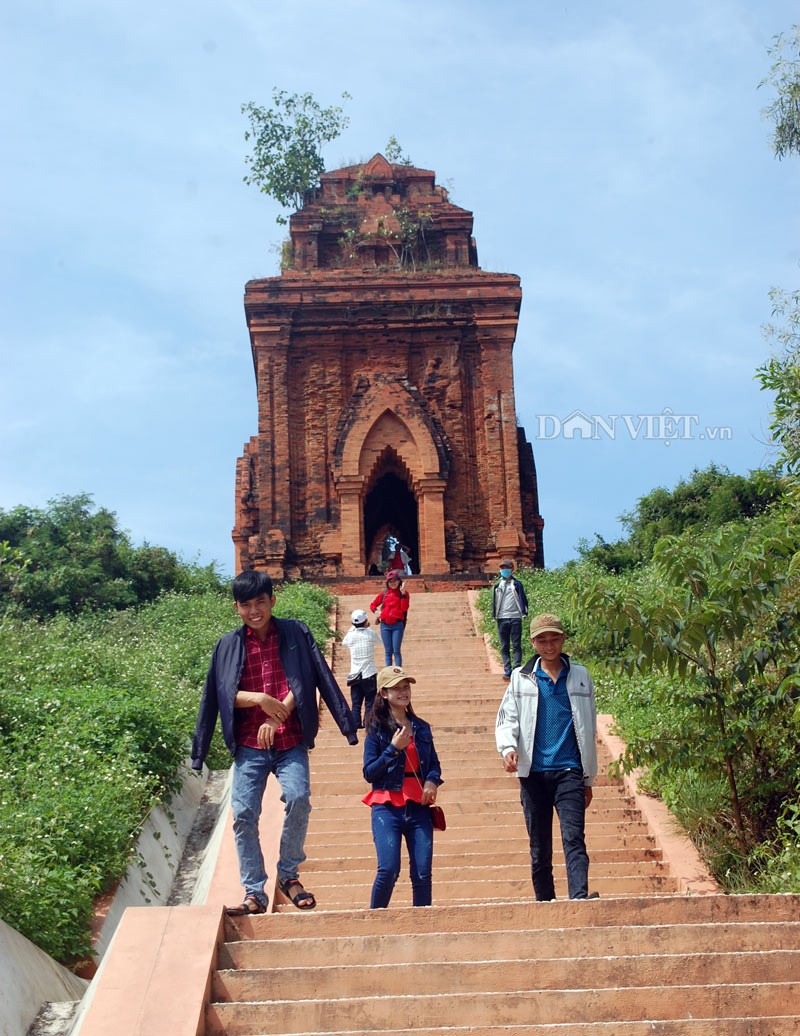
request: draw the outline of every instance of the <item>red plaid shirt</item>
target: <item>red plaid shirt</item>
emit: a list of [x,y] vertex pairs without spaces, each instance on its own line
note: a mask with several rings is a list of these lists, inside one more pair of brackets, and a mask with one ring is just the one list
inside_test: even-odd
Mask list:
[[[239,686],[242,691],[264,693],[279,700],[284,700],[289,692],[288,682],[280,660],[278,631],[274,624],[270,624],[266,639],[263,643],[248,627],[245,634],[246,658]],[[261,725],[267,720],[267,716],[259,706],[234,709],[235,736],[237,745],[258,749],[257,732]],[[276,729],[273,745],[274,750],[283,751],[293,748],[302,742],[302,731],[296,708],[290,714],[286,722]]]

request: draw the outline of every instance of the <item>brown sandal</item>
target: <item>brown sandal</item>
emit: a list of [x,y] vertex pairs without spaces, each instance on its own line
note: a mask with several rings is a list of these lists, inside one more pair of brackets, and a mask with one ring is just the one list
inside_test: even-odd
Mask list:
[[258,900],[255,896],[246,896],[242,903],[238,906],[225,908],[225,912],[227,916],[242,916],[263,914],[267,912],[267,905]]

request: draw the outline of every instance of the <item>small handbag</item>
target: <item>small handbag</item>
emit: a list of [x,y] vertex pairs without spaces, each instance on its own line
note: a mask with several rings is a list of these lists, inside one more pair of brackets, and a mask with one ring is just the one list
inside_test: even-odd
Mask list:
[[[437,805],[432,805],[428,807],[430,810],[434,829],[442,831],[446,830],[446,819],[444,811],[442,807]],[[419,773],[415,771],[415,775],[421,788],[424,788]]]

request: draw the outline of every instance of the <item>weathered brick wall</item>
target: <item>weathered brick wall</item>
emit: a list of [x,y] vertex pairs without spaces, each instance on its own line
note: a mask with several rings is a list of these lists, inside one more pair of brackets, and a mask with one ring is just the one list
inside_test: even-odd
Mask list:
[[[365,574],[376,536],[390,528],[415,547],[415,569],[430,574],[494,571],[499,557],[508,554],[522,563],[535,562],[541,527],[532,459],[522,467],[514,400],[512,353],[521,297],[518,277],[480,271],[471,236],[472,214],[451,205],[428,172],[381,162],[323,175],[323,189],[291,221],[296,266],[281,276],[247,283],[245,304],[257,377],[259,427],[237,467],[236,565],[263,568],[277,576],[356,577]],[[412,197],[424,204],[425,254],[452,255],[452,260],[422,263],[409,251],[403,265],[376,266],[373,261],[387,240],[374,227],[386,227],[392,203],[408,213]],[[356,208],[365,249],[354,248],[352,235],[344,241],[341,265],[331,265],[333,231],[325,224],[346,225]],[[372,184],[373,195],[348,197],[346,183]],[[387,486],[395,495],[387,502],[380,499]]]

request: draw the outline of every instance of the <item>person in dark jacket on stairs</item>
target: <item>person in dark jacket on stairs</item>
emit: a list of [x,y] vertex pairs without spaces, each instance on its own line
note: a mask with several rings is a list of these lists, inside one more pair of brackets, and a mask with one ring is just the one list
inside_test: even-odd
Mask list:
[[220,638],[215,646],[201,700],[192,747],[192,768],[201,770],[219,716],[225,742],[233,757],[232,805],[236,845],[244,897],[241,905],[226,909],[229,916],[266,913],[268,903],[265,866],[259,838],[259,819],[268,776],[273,773],[280,784],[285,810],[277,869],[278,887],[298,909],[314,909],[316,898],[300,883],[298,869],[306,858],[304,848],[310,810],[309,750],[313,748],[319,725],[318,691],[343,735],[354,746],[358,740],[352,712],[307,626],[298,620],[278,619],[271,614],[275,601],[271,578],[264,572],[246,571],[237,576],[232,585],[234,606],[244,625]]

